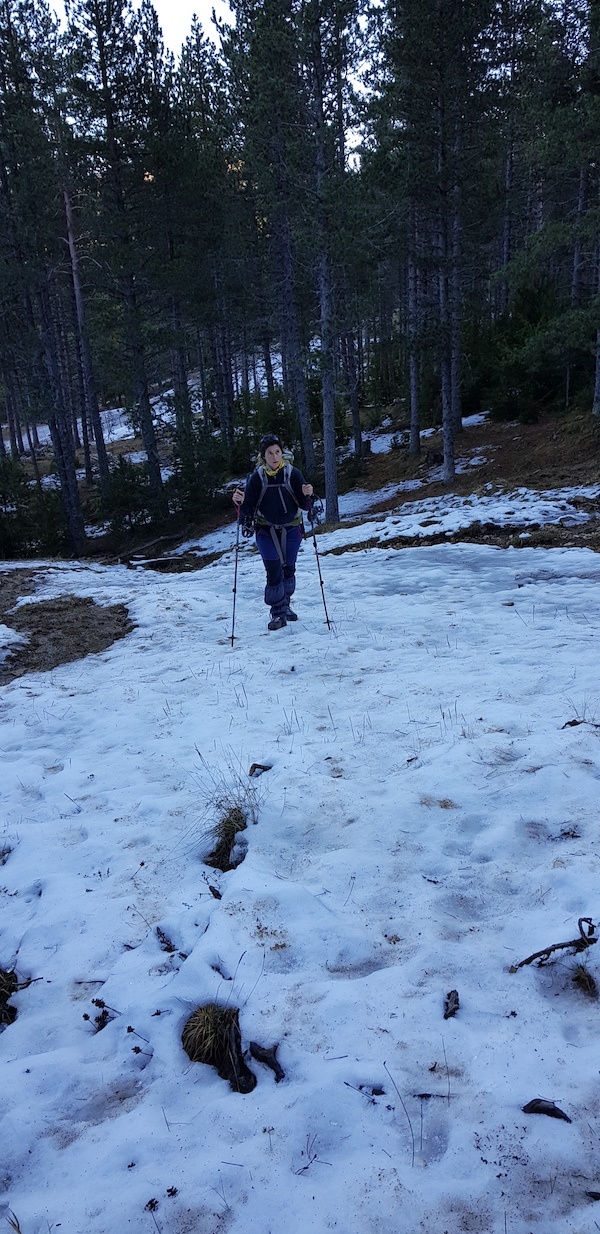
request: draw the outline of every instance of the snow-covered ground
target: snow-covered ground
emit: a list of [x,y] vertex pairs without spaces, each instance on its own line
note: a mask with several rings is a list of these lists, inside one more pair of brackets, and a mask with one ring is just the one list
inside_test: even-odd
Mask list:
[[[247,543],[240,554],[235,643],[230,647],[233,552],[196,574],[168,575],[87,564],[48,565],[36,599],[68,593],[128,604],[137,629],[105,652],[2,687],[2,787],[0,967],[35,980],[11,999],[20,1014],[0,1037],[2,1067],[0,1216],[15,1215],[23,1234],[61,1228],[61,1234],[281,1234],[418,1234],[594,1234],[600,1207],[587,1193],[600,1193],[598,1005],[572,983],[576,959],[560,950],[546,967],[509,968],[535,951],[578,936],[578,918],[600,919],[598,808],[600,772],[599,557],[587,549],[502,549],[461,544],[394,550],[384,542],[433,517],[444,530],[464,525],[459,519],[546,521],[552,500],[570,518],[574,494],[520,493],[462,507],[445,496],[370,522],[383,546],[330,556],[341,537],[358,545],[366,525],[318,537],[332,632],[325,624],[313,545],[307,541],[298,560],[297,624],[268,635],[261,563]],[[195,1007],[214,1000],[239,1009],[243,1042],[278,1043],[285,1080],[249,1058],[259,1084],[249,1095],[235,1094],[210,1066],[190,1063],[180,1044],[182,1026]],[[205,866],[212,780],[244,779],[252,762],[273,765],[254,785],[261,791],[257,825],[248,826],[246,860],[226,875]],[[522,1111],[535,1096],[555,1101],[572,1122]],[[93,998],[103,1000],[114,1018],[95,1034]],[[444,1021],[444,998],[457,989],[461,1008]],[[594,945],[580,959],[598,977]],[[158,928],[176,950],[163,951]],[[219,534],[231,550],[232,527]]]
[[[420,481],[408,481],[398,485],[388,485],[378,491],[352,490],[339,498],[341,523],[364,517],[361,526],[343,527],[322,537],[320,541],[322,551],[378,540],[381,544],[399,538],[428,537],[439,533],[455,534],[479,522],[512,527],[555,524],[570,526],[583,525],[591,515],[574,503],[580,497],[592,501],[600,498],[600,484],[536,492],[523,487],[508,493],[489,484],[484,494],[462,496],[453,494],[404,502],[393,510],[368,517],[374,506],[420,487]],[[196,551],[199,555],[230,550],[235,531],[230,525],[200,537],[187,540],[174,551],[173,556]],[[524,530],[522,536],[525,540],[531,533]]]

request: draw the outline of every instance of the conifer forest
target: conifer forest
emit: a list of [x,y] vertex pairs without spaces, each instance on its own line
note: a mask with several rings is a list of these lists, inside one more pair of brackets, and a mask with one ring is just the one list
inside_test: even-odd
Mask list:
[[[96,532],[175,528],[225,507],[227,483],[252,467],[261,433],[279,431],[308,478],[318,477],[329,522],[337,522],[340,446],[360,465],[363,432],[393,406],[406,434],[407,451],[417,455],[422,427],[442,426],[444,481],[451,485],[462,417],[485,407],[497,418],[528,420],[551,408],[562,415],[577,407],[600,424],[600,2],[594,0],[230,0],[232,18],[208,35],[195,20],[178,58],[166,50],[151,0],[71,0],[63,26],[45,0],[0,0],[0,426],[0,556],[86,551]],[[129,462],[105,441],[105,412],[122,408],[139,442],[139,459]]]

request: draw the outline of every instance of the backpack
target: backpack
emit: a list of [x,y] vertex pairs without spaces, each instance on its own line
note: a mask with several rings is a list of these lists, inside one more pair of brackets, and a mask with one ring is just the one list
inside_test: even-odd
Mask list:
[[[284,526],[290,526],[299,525],[302,521],[302,512],[300,507],[296,516],[285,524],[273,524],[268,522],[261,513],[260,507],[268,487],[268,477],[263,464],[259,461],[255,470],[261,479],[261,490],[255,507],[254,522],[263,527]],[[297,498],[292,488],[290,479],[292,467],[293,457],[290,451],[285,451],[284,458],[283,481],[282,486],[288,491],[297,506]]]

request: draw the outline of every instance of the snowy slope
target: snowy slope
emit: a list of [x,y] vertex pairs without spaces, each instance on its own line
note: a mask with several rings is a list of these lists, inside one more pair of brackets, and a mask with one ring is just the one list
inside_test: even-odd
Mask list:
[[[311,542],[299,557],[298,624],[267,635],[260,561],[246,545],[240,557],[236,642],[229,644],[233,554],[194,574],[164,576],[121,568],[49,566],[36,599],[69,592],[128,605],[137,629],[103,654],[15,681],[1,690],[3,827],[0,849],[11,849],[1,872],[0,966],[36,980],[11,999],[20,1015],[0,1036],[2,1071],[0,1215],[14,1213],[24,1234],[60,1228],[62,1234],[188,1234],[303,1234],[307,1229],[351,1233],[592,1234],[600,1209],[585,1193],[600,1191],[598,1006],[571,983],[576,959],[562,951],[546,968],[508,969],[537,949],[576,937],[580,916],[600,919],[598,817],[600,767],[599,558],[586,550],[499,549],[465,544],[327,554],[342,536],[357,544],[362,528],[320,536],[323,575],[334,631],[327,631]],[[285,1081],[250,1059],[259,1084],[250,1095],[235,1094],[212,1068],[189,1062],[179,1043],[183,1025],[193,1008],[212,999],[239,1008],[243,1041],[279,1046]],[[212,781],[246,773],[252,762],[273,764],[256,784],[262,797],[243,863],[226,875],[205,866]],[[538,1095],[557,1102],[573,1122],[521,1112]],[[95,1034],[93,997],[104,1000],[115,1018]],[[457,1017],[443,1020],[444,997],[455,988],[461,1000]],[[527,495],[527,517],[539,515],[548,497]],[[376,525],[381,537],[400,534],[392,516]],[[592,946],[583,960],[597,976],[599,961]],[[176,949],[162,950],[157,926]]]

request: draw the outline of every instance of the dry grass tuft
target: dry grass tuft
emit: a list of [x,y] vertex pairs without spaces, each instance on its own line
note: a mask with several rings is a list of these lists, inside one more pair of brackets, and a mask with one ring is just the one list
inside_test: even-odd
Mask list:
[[241,807],[234,806],[215,824],[212,834],[215,841],[215,845],[212,851],[205,859],[205,864],[213,868],[217,868],[224,872],[235,868],[243,859],[244,854],[240,853],[236,856],[234,851],[239,833],[247,828],[247,816]]
[[245,1064],[242,1051],[238,1009],[211,1003],[196,1009],[186,1022],[182,1032],[182,1045],[191,1061],[214,1066],[221,1078],[228,1080],[233,1090],[242,1093],[250,1093],[256,1085],[256,1077]]
[[260,802],[265,791],[258,780],[249,776],[241,762],[230,748],[224,751],[226,767],[224,772],[212,768],[200,753],[201,773],[197,782],[203,802],[202,818],[210,821],[204,832],[205,843],[210,847],[208,856],[204,858],[205,864],[225,872],[235,868],[244,860],[246,843],[240,842],[240,835],[249,825],[257,822]]
[[574,969],[572,975],[572,982],[577,988],[589,998],[594,999],[598,999],[598,989],[596,981],[585,965],[579,964]]

